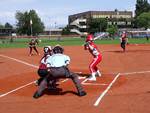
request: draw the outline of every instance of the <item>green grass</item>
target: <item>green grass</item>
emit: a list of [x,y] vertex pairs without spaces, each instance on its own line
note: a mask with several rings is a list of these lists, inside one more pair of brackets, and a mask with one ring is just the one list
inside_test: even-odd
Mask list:
[[[150,40],[148,41],[144,38],[129,38],[128,41],[130,44],[150,44]],[[120,44],[120,40],[118,39],[114,39],[116,40],[99,40],[95,42],[98,44]]]
[[[83,45],[85,40],[84,38],[64,38],[59,41],[58,42],[57,38],[53,39],[43,38],[39,39],[42,41],[39,44],[40,48],[41,47],[49,45],[53,46],[57,44],[59,44],[63,46],[70,45],[74,46],[75,45]],[[28,47],[28,42],[31,40],[26,38],[22,38],[20,39],[14,39],[14,42],[11,43],[9,39],[5,40],[0,39],[0,48],[24,48]],[[118,39],[114,39],[116,40],[96,40],[95,43],[98,44],[120,44],[120,40]],[[132,44],[144,44],[149,43],[150,45],[150,40],[148,41],[147,42],[145,38],[139,38],[137,39],[129,39],[129,43]],[[2,43],[2,41],[4,42],[6,43]]]

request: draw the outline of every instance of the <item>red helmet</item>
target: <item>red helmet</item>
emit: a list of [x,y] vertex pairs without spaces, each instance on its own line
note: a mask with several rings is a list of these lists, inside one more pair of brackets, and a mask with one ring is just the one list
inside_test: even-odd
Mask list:
[[93,40],[93,36],[94,35],[90,34],[86,37],[86,42],[93,41],[94,39]]

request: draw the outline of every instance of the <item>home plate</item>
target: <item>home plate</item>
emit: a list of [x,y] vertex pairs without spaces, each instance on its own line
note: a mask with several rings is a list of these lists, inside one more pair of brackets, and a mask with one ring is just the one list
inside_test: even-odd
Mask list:
[[80,79],[85,79],[87,77],[77,77]]
[[109,84],[101,83],[94,83],[97,81],[92,82],[94,81],[91,82],[90,80],[89,82],[87,78],[81,82],[81,84],[86,85],[98,85],[102,86],[103,85],[104,86]]

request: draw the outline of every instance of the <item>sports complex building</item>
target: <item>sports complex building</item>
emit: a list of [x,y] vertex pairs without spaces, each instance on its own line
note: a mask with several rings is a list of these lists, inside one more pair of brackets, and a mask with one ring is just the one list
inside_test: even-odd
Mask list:
[[110,25],[117,25],[119,29],[120,28],[130,28],[132,27],[132,23],[133,15],[132,11],[120,11],[116,10],[114,11],[89,11],[81,13],[75,14],[69,16],[68,19],[69,26],[72,32],[75,32],[79,34],[86,33],[88,29],[89,25],[89,23],[90,23],[92,19],[105,18],[107,19],[107,24]]

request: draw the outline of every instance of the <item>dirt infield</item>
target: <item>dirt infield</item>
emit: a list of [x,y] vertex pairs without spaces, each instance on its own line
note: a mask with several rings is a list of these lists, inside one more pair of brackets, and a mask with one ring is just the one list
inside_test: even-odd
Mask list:
[[[33,99],[32,97],[37,88],[33,83],[38,77],[36,72],[38,67],[41,56],[34,55],[30,57],[28,55],[28,48],[18,49],[0,49],[0,105],[1,113],[54,113],[52,112],[59,113],[150,113],[150,107],[149,109],[150,101],[150,59],[150,45],[138,45],[136,44],[127,46],[127,52],[123,53],[119,45],[98,45],[98,46],[102,53],[103,57],[102,62],[98,66],[102,73],[102,77],[97,78],[97,82],[89,82],[84,78],[79,79],[87,92],[87,96],[83,97],[78,97],[76,94],[76,90],[71,80],[65,79],[60,80],[59,87],[63,91],[56,91],[54,92],[46,90],[44,94],[41,98],[37,99]],[[92,58],[87,51],[84,50],[82,46],[65,46],[65,53],[71,57],[71,63],[69,67],[71,70],[77,73],[87,74],[89,73],[88,66]],[[39,48],[41,55],[42,53],[42,48]]]

